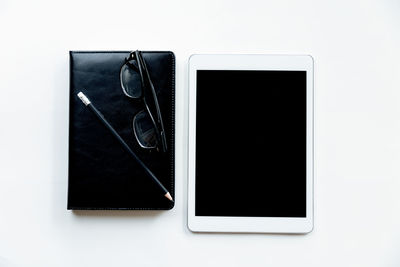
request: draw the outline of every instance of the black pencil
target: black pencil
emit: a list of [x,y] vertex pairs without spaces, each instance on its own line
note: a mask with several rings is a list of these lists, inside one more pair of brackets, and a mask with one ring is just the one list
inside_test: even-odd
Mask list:
[[172,197],[168,191],[151,171],[138,157],[131,149],[116,131],[108,122],[100,112],[96,108],[86,96],[81,92],[80,91],[77,95],[86,106],[90,108],[90,109],[96,116],[110,131],[127,151],[139,164],[149,175],[156,183],[162,190],[164,192],[164,196],[170,200],[173,201]]

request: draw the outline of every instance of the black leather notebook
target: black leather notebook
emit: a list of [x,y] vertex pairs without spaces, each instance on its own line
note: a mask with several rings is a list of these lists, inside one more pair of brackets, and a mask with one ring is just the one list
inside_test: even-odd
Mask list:
[[[70,113],[69,136],[69,156],[68,209],[134,209],[165,210],[173,208],[173,202],[167,199],[156,183],[149,176],[144,170],[126,151],[110,132],[80,100],[76,95],[81,91],[85,94],[135,153],[156,176],[174,198],[174,140],[175,58],[173,52],[153,51],[147,51],[141,52],[142,58],[146,66],[156,94],[165,132],[166,152],[156,148],[143,147],[135,135],[134,117],[141,112],[147,112],[146,106],[143,99],[128,97],[121,86],[121,69],[130,55],[130,51],[107,52],[91,51],[70,51]],[[141,76],[132,76],[133,80]]]

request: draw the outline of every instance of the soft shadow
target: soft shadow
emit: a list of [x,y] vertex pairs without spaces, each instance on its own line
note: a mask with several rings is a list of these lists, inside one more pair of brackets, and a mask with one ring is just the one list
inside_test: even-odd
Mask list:
[[176,102],[180,103],[179,110],[177,106],[177,112],[181,112],[182,116],[179,122],[182,127],[182,137],[181,142],[182,148],[180,148],[181,157],[181,161],[176,163],[176,167],[180,167],[182,171],[182,186],[181,190],[182,202],[183,213],[182,220],[182,227],[184,232],[191,233],[187,226],[188,200],[188,106],[189,106],[188,102],[189,97],[188,90],[189,86],[188,71],[189,71],[188,64],[188,57],[184,57],[185,59],[183,63],[177,60],[176,69],[176,73],[184,73],[181,78],[178,74],[176,81],[182,81],[182,83],[178,83],[176,87],[179,91],[177,89],[177,96],[179,96]]
[[285,237],[285,236],[289,238],[290,237],[306,237],[312,234],[312,232],[308,233],[260,233],[256,232],[252,233],[248,233],[242,232],[244,233],[232,232],[192,232],[189,230],[191,233],[201,235],[238,235],[242,236],[249,235],[264,235],[274,237]]
[[68,51],[63,51],[63,55],[57,53],[61,60],[57,60],[54,65],[53,82],[54,86],[52,106],[53,116],[51,119],[52,130],[51,134],[52,156],[52,164],[50,164],[52,179],[52,190],[51,194],[52,204],[52,211],[53,219],[58,223],[63,223],[67,206],[68,169],[68,148],[69,94],[69,62]]
[[167,212],[168,211],[158,210],[73,210],[72,213],[75,216],[81,217],[85,216],[86,217],[116,217],[124,218],[129,217],[136,218],[140,217],[141,218],[154,218],[161,215],[163,212]]

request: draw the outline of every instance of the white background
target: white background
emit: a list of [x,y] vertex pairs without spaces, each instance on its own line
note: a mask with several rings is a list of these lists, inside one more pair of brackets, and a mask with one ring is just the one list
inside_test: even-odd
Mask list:
[[[256,1],[252,0],[144,1],[61,1],[42,0],[34,1],[0,0],[0,266],[258,266],[400,266],[400,1],[341,1]],[[316,121],[315,231],[307,235],[227,234],[193,234],[186,228],[187,168],[187,59],[193,53],[266,53],[311,54],[315,59]],[[68,93],[69,87],[68,50],[131,50],[135,49],[150,50],[174,50],[177,59],[176,206],[172,211],[162,212],[72,212],[66,210],[67,182]]]

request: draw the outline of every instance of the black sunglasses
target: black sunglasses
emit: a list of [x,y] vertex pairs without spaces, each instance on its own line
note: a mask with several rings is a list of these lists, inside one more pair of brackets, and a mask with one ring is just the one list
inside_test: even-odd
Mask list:
[[122,89],[125,95],[134,99],[142,99],[145,106],[145,108],[136,114],[133,119],[133,128],[135,136],[140,146],[147,149],[152,149],[156,148],[163,152],[167,152],[167,144],[164,127],[156,92],[145,62],[140,51],[135,51],[130,53],[129,57],[125,59],[125,63],[121,66],[120,73],[120,80]]

